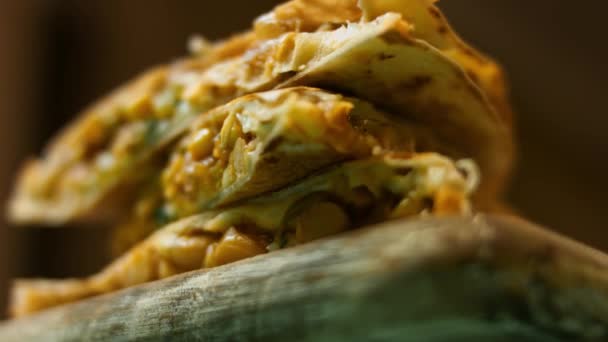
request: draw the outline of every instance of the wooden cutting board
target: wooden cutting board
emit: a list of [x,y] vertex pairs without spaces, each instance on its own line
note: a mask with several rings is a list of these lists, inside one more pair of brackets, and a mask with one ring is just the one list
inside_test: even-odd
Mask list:
[[608,256],[585,246],[516,218],[479,215],[473,218],[424,218],[391,222],[293,248],[275,252],[214,269],[197,271],[54,309],[29,317],[0,324],[0,341],[163,340],[246,341],[513,341],[608,341]]

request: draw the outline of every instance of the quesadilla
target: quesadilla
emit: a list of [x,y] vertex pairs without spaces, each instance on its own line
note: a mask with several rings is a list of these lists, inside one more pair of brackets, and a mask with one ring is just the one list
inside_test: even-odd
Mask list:
[[98,274],[85,279],[58,280],[30,280],[17,282],[13,292],[11,311],[13,315],[20,316],[52,306],[112,291],[142,283],[201,268],[214,267],[278,249],[296,245],[361,226],[396,218],[426,213],[441,215],[470,213],[471,207],[468,198],[475,188],[478,177],[473,163],[466,160],[455,162],[436,154],[419,154],[411,156],[392,155],[343,163],[311,176],[292,186],[219,210],[207,211],[171,224],[157,232],[135,247]]
[[21,178],[10,210],[14,221],[56,224],[102,216],[114,222],[123,222],[115,228],[114,254],[124,254],[99,274],[84,279],[19,281],[14,289],[12,312],[17,315],[200,268],[213,267],[381,221],[417,215],[465,215],[497,203],[512,160],[511,120],[499,67],[458,39],[436,7],[429,0],[405,1],[293,0],[256,19],[253,30],[223,43],[198,45],[195,57],[155,71],[116,94],[65,132],[42,159],[28,166]]
[[[298,5],[305,6],[308,1],[295,1],[278,8],[256,24],[254,32],[211,47],[202,56],[168,67],[152,71],[91,109],[49,147],[43,159],[28,163],[22,173],[10,208],[11,218],[20,223],[35,222],[58,225],[71,220],[102,216],[106,219],[122,215],[123,203],[131,200],[128,184],[137,186],[146,173],[155,157],[162,160],[167,146],[181,134],[198,114],[244,94],[279,87],[298,85],[314,85],[347,92],[397,112],[407,111],[420,120],[434,124],[440,120],[439,134],[462,150],[458,157],[474,157],[486,176],[479,197],[485,202],[500,192],[512,154],[509,130],[484,93],[470,78],[486,80],[488,74],[481,66],[497,71],[495,64],[479,56],[463,44],[456,48],[445,42],[440,45],[447,50],[436,49],[432,43],[441,44],[439,38],[426,42],[422,38],[433,35],[411,24],[389,6],[369,8],[366,1],[361,2],[365,11],[356,10],[334,11],[324,26],[317,17],[312,20],[310,13],[285,10]],[[278,36],[267,39],[269,26],[282,28]],[[324,1],[313,1],[311,9],[323,8]],[[429,11],[408,16],[417,19],[429,15]],[[359,13],[363,13],[358,23],[347,23]],[[386,11],[390,11],[369,22],[364,20]],[[303,26],[312,32],[289,31]],[[344,6],[355,6],[347,1],[338,1]],[[479,84],[502,84],[495,80]],[[285,12],[291,13],[289,17],[281,19]],[[291,29],[287,23],[299,23]],[[399,6],[398,11],[407,11]],[[467,65],[458,65],[461,60]]]
[[163,171],[161,185],[152,184],[136,203],[130,218],[116,228],[113,245],[114,255],[125,251],[149,233],[165,224],[201,211],[225,206],[234,202],[278,189],[326,166],[347,160],[358,159],[390,153],[438,152],[446,154],[455,154],[448,146],[441,144],[430,128],[407,120],[406,116],[384,113],[367,102],[314,88],[296,87],[247,95],[199,116],[174,150],[170,159]]
[[192,126],[189,133],[175,150],[163,174],[163,189],[168,205],[179,216],[189,215],[277,189],[325,166],[347,159],[363,158],[391,151],[406,153],[417,151],[442,151],[441,145],[428,128],[413,122],[408,122],[406,117],[383,113],[369,103],[316,89],[298,87],[248,95],[203,115]]

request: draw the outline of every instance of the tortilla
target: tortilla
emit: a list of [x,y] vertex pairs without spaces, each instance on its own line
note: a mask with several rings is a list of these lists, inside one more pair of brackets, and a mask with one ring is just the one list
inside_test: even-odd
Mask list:
[[244,96],[199,117],[179,146],[175,150],[163,175],[164,194],[170,211],[179,217],[183,217],[276,190],[324,167],[348,159],[359,159],[392,152],[405,154],[416,152],[433,151],[440,152],[442,147],[429,128],[407,121],[405,117],[388,114],[363,101],[312,88],[296,87]]
[[113,255],[118,255],[144,238],[150,233],[168,223],[203,211],[224,206],[234,202],[277,190],[326,166],[346,160],[366,158],[391,153],[406,155],[416,152],[437,152],[451,155],[456,153],[438,140],[430,128],[407,120],[407,116],[385,113],[364,101],[312,88],[296,87],[247,95],[199,116],[176,148],[163,172],[162,182],[156,181],[136,202],[129,218],[115,228],[112,245]]
[[279,189],[326,166],[346,160],[365,158],[390,153],[408,154],[429,151],[450,154],[450,150],[436,139],[429,128],[410,122],[404,117],[385,113],[366,102],[313,88],[295,87],[243,96],[198,117],[173,151],[168,165],[164,167],[162,182],[155,178],[136,200],[129,218],[115,228],[112,245],[113,255],[120,254],[155,230],[168,223],[193,214]]
[[[475,201],[481,206],[492,203],[499,197],[509,172],[513,156],[513,147],[511,131],[496,111],[480,88],[473,83],[462,68],[432,46],[423,41],[412,38],[409,27],[398,14],[388,13],[366,24],[352,24],[344,28],[343,36],[353,35],[344,45],[330,40],[312,41],[303,33],[294,41],[295,51],[306,51],[301,46],[309,46],[310,50],[333,50],[331,54],[318,59],[309,58],[309,54],[293,54],[292,60],[295,64],[308,66],[305,70],[284,83],[282,87],[305,84],[352,95],[370,102],[390,112],[404,115],[413,120],[430,127],[443,143],[459,150],[461,154],[450,157],[457,158],[472,158],[480,165],[483,179]],[[359,31],[356,35],[348,31]]]
[[410,33],[413,38],[423,41],[437,49],[464,69],[471,80],[482,89],[499,113],[507,125],[512,126],[512,111],[508,100],[507,87],[502,68],[492,59],[473,48],[457,35],[439,8],[434,5],[437,1],[433,0],[292,0],[276,7],[273,11],[258,18],[255,23],[255,31],[257,35],[266,37],[277,36],[288,31],[305,30],[315,25],[335,25],[346,22],[369,21],[390,12],[401,14],[403,18],[409,25]]
[[218,266],[289,246],[300,244],[368,224],[425,213],[440,215],[470,214],[469,196],[474,190],[478,176],[470,161],[455,162],[436,154],[421,154],[413,157],[388,156],[344,163],[312,176],[290,187],[220,210],[207,211],[171,224],[157,232],[99,273],[86,279],[18,281],[12,291],[11,314],[21,316],[49,307],[109,292],[200,268]]

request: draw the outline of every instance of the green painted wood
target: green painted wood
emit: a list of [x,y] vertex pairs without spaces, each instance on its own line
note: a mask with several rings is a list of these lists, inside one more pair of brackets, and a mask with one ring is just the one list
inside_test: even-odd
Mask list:
[[599,341],[608,340],[608,260],[605,255],[517,219],[479,216],[475,218],[428,218],[388,223],[205,271],[199,271],[54,309],[23,319],[0,324],[0,341],[106,340],[125,341],[143,340],[268,341],[568,341],[578,340]]

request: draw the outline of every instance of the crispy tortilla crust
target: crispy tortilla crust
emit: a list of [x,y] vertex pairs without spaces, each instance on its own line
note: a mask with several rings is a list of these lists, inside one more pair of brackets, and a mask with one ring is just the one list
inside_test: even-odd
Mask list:
[[477,176],[474,167],[468,162],[459,162],[461,169],[450,160],[435,154],[423,154],[410,157],[396,156],[345,163],[320,174],[312,176],[293,186],[274,193],[221,210],[210,211],[178,221],[158,231],[99,273],[88,278],[55,281],[49,280],[22,280],[16,282],[11,295],[11,314],[17,317],[64,303],[70,302],[205,267],[213,267],[247,258],[279,248],[296,245],[370,223],[419,214],[425,212],[439,215],[466,214],[470,212],[469,195],[474,190]]
[[495,61],[467,44],[462,38],[457,35],[441,11],[433,4],[437,1],[421,0],[358,0],[365,19],[370,20],[389,12],[394,12],[402,14],[403,18],[413,26],[412,34],[415,38],[426,42],[436,48],[463,68],[474,83],[482,89],[507,125],[511,128],[512,122],[512,111],[508,98],[506,81],[501,66]]
[[270,13],[257,18],[254,29],[259,36],[276,36],[313,23],[317,25],[324,22],[333,24],[346,22],[369,21],[390,12],[402,14],[404,20],[410,24],[412,36],[431,45],[452,59],[464,69],[473,82],[483,89],[506,123],[511,127],[512,121],[512,110],[510,106],[506,81],[501,66],[495,61],[466,43],[453,29],[439,8],[434,5],[437,1],[433,0],[293,0],[278,6]]

